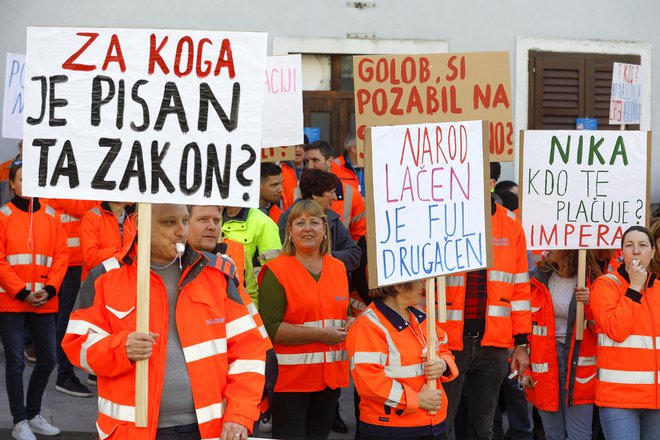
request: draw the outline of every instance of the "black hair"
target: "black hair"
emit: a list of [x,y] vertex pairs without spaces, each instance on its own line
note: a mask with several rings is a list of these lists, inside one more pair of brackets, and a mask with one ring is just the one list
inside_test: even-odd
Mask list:
[[494,180],[497,182],[499,180],[501,173],[501,166],[499,162],[490,162],[490,179]]
[[318,149],[323,157],[327,160],[331,157],[334,157],[335,152],[333,147],[330,143],[323,141],[319,140],[307,145],[307,143],[304,147],[305,152]]
[[518,197],[514,193],[509,191],[505,191],[495,190],[495,192],[500,198],[503,206],[510,211],[514,211],[519,208]]
[[623,245],[625,240],[626,235],[631,232],[635,232],[635,231],[643,233],[647,236],[652,247],[655,247],[655,242],[653,239],[653,235],[650,230],[646,228],[641,226],[631,226],[624,232],[621,241],[621,246],[623,249]]
[[495,191],[510,191],[514,188],[519,186],[514,182],[509,180],[505,180],[497,183],[494,188]]
[[301,176],[299,184],[301,195],[303,199],[310,199],[314,196],[321,196],[326,192],[336,188],[339,182],[339,179],[335,174],[316,169],[306,169]]
[[277,164],[269,162],[262,162],[261,164],[260,173],[261,179],[272,176],[278,176],[282,174],[282,170]]

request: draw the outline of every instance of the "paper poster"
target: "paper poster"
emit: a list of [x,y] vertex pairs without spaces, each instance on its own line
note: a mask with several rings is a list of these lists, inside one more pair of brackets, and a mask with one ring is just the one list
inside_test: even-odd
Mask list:
[[264,89],[265,93],[263,113],[262,147],[295,146],[303,143],[303,122],[304,118],[303,111],[302,84],[301,55],[274,56],[267,57],[265,75]]
[[2,138],[23,139],[23,115],[25,91],[25,55],[21,54],[7,53],[6,66],[4,95],[2,129]]
[[641,117],[641,66],[637,65],[615,62],[613,65],[613,73],[611,89],[610,108],[609,124],[639,124]]

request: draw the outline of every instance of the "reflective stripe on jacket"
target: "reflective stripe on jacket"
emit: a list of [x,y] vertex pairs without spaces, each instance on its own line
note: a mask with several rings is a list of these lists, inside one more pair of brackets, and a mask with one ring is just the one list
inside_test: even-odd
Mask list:
[[[264,265],[270,269],[284,289],[287,301],[283,322],[306,327],[344,327],[347,319],[348,304],[348,281],[343,263],[329,255],[324,255],[321,276],[317,282],[296,257],[281,255]],[[348,355],[344,342],[331,346],[319,342],[296,345],[286,345],[278,344],[272,341],[279,365],[279,373],[275,387],[275,392],[310,392],[319,391],[329,387],[334,389],[348,386]]]
[[25,289],[31,292],[42,290],[47,286],[51,286],[55,294],[59,290],[68,266],[68,253],[66,245],[66,236],[53,208],[45,204],[40,204],[38,209],[30,213],[18,208],[14,203],[10,202],[0,208],[0,312],[9,312],[54,313],[58,311],[58,299],[57,294],[40,307],[34,307],[27,302],[16,299],[15,295]]
[[[555,330],[555,318],[552,297],[547,285],[549,273],[539,273],[531,282],[532,314],[532,333],[529,339],[530,345],[530,369],[533,387],[525,389],[528,401],[541,410],[554,412],[558,410],[559,400],[559,377]],[[596,334],[595,323],[587,320],[592,317],[590,306],[585,304],[585,323],[582,342],[575,339],[575,330],[577,303],[574,296],[569,307],[569,315],[566,340],[571,342],[568,355],[566,385],[567,384],[566,405],[592,404],[594,400],[596,377]]]
[[84,200],[49,199],[48,204],[54,208],[63,227],[67,237],[66,244],[69,254],[69,266],[81,266],[83,261],[82,254],[80,234],[80,227],[82,219],[86,212],[97,206],[97,202]]
[[[487,271],[487,303],[485,332],[481,345],[508,348],[513,345],[513,335],[531,333],[530,286],[528,271],[525,236],[520,222],[516,220],[515,215],[497,204],[495,214],[491,216],[492,222],[492,230],[493,254],[492,265]],[[446,276],[446,296],[447,322],[440,324],[449,334],[449,346],[451,350],[462,350],[466,285],[466,274]]]
[[[264,383],[265,350],[262,337],[247,308],[243,305],[232,281],[228,283],[228,277],[235,269],[224,261],[213,264],[213,256],[202,256],[188,246],[183,258],[187,262],[179,284],[180,292],[176,307],[176,323],[190,379],[195,409],[202,438],[219,438],[223,422],[237,423],[250,430],[259,413],[257,406],[261,400]],[[77,310],[72,314],[62,346],[72,363],[98,376],[99,410],[97,425],[100,438],[153,439],[157,428],[167,348],[168,326],[175,324],[168,321],[168,296],[162,280],[152,272],[150,278],[150,307],[149,330],[160,335],[149,360],[148,389],[148,428],[135,428],[135,364],[127,358],[125,346],[127,336],[134,331],[136,323],[136,265],[131,263],[109,271],[96,279],[94,304],[90,308]]]
[[[409,436],[431,435],[431,426],[437,426],[445,420],[447,409],[447,397],[443,391],[441,409],[432,415],[418,406],[418,393],[422,386],[427,383],[423,368],[422,347],[419,337],[419,331],[428,339],[426,314],[418,308],[409,308],[410,314],[415,316],[407,322],[397,327],[379,308],[388,307],[378,300],[374,300],[350,328],[347,339],[351,372],[356,389],[360,397],[360,419],[362,423],[388,428],[398,428],[397,433],[402,434],[401,428],[410,428]],[[436,325],[438,344],[437,353],[447,364],[448,375],[441,377],[440,381],[436,381],[436,387],[441,387],[440,382],[446,382],[456,377],[459,373],[447,345],[447,336],[443,329]],[[427,433],[419,428],[426,428]],[[386,430],[380,434],[386,435]]]
[[366,235],[366,213],[364,201],[359,191],[351,185],[341,182],[341,188],[342,194],[337,193],[339,198],[331,203],[330,208],[339,215],[342,222],[350,234],[353,241],[358,241],[362,236]]
[[616,272],[601,276],[594,282],[591,298],[591,306],[597,323],[598,339],[598,353],[597,357],[598,373],[595,402],[598,406],[624,408],[660,409],[660,289],[654,275],[650,276],[645,289],[641,294],[631,289],[628,276],[623,263]]

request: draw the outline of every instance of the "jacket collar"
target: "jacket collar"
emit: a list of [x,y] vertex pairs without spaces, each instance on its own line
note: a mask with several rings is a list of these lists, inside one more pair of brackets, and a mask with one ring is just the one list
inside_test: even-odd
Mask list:
[[32,201],[32,211],[35,212],[39,210],[41,206],[40,202],[38,198],[23,198],[18,196],[14,196],[11,201],[12,204],[21,211],[28,212],[30,211],[30,201]]
[[[630,281],[629,275],[625,267],[625,263],[623,263],[618,267],[617,272],[629,285]],[[657,277],[653,274],[649,274],[646,285],[647,287],[653,285]]]
[[[131,205],[126,205],[124,209],[126,213],[127,217],[135,212],[135,206],[137,206],[133,204]],[[102,210],[107,211],[114,214],[110,206],[108,201],[103,201],[102,203],[101,201],[101,206]]]
[[[376,299],[374,302],[375,306],[386,318],[392,325],[399,332],[403,330],[410,325],[409,322],[402,317],[395,311],[388,306],[380,299]],[[416,317],[417,321],[421,324],[426,318],[426,314],[422,311],[414,307],[408,307],[408,310]]]
[[223,223],[229,222],[230,221],[245,222],[247,219],[249,212],[249,208],[242,208],[237,215],[233,217],[229,217],[227,214],[226,209],[223,213]]

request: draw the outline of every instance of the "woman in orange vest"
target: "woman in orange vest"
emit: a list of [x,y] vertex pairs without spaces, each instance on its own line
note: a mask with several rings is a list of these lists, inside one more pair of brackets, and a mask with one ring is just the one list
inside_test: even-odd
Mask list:
[[[22,193],[22,161],[16,160],[10,168],[9,181],[15,196],[10,202],[0,208],[0,334],[6,358],[6,382],[9,404],[15,426],[11,436],[23,440],[35,439],[34,434],[57,435],[61,431],[49,423],[40,415],[42,398],[51,373],[56,363],[56,314],[58,310],[57,294],[67,270],[68,256],[65,233],[52,207],[43,204],[36,198],[23,198]],[[26,398],[23,391],[24,351],[25,327],[30,329],[36,351],[36,364],[31,374]]]
[[595,403],[600,407],[600,420],[606,439],[660,439],[660,386],[659,382],[660,360],[660,288],[654,275],[647,271],[655,250],[653,237],[648,229],[634,225],[624,233],[622,239],[622,252],[623,262],[615,272],[599,277],[592,286],[591,304],[597,325],[598,337],[598,381],[596,387]]
[[[595,325],[589,305],[589,288],[577,288],[578,250],[553,250],[544,252],[544,258],[538,263],[539,271],[531,281],[532,333],[530,340],[530,366],[526,392],[527,399],[539,410],[547,440],[563,440],[567,437],[572,440],[590,440],[592,436],[593,405],[596,379],[596,338]],[[588,324],[584,329],[582,340],[576,340],[576,319],[577,301],[585,302],[585,314]],[[591,280],[600,275],[600,269],[592,254],[588,253],[587,262]]]
[[348,316],[348,283],[344,264],[330,255],[330,232],[326,216],[322,207],[312,200],[301,200],[291,208],[286,226],[286,236],[281,255],[266,264],[260,275],[260,313],[267,331],[272,340],[279,365],[279,373],[271,406],[273,438],[298,439],[327,439],[342,386],[348,386],[348,356],[344,342],[350,322]]
[[[444,438],[446,430],[447,396],[442,390],[441,382],[447,382],[458,376],[458,371],[447,345],[447,334],[436,324],[436,332],[438,340],[437,357],[427,361],[428,337],[426,315],[417,305],[421,302],[422,282],[416,281],[397,285],[384,287],[369,291],[374,300],[360,316],[350,330],[347,341],[354,384],[360,397],[360,415],[359,430],[361,439],[405,438],[410,439],[427,439]],[[427,380],[435,380],[433,387],[427,384]]]

